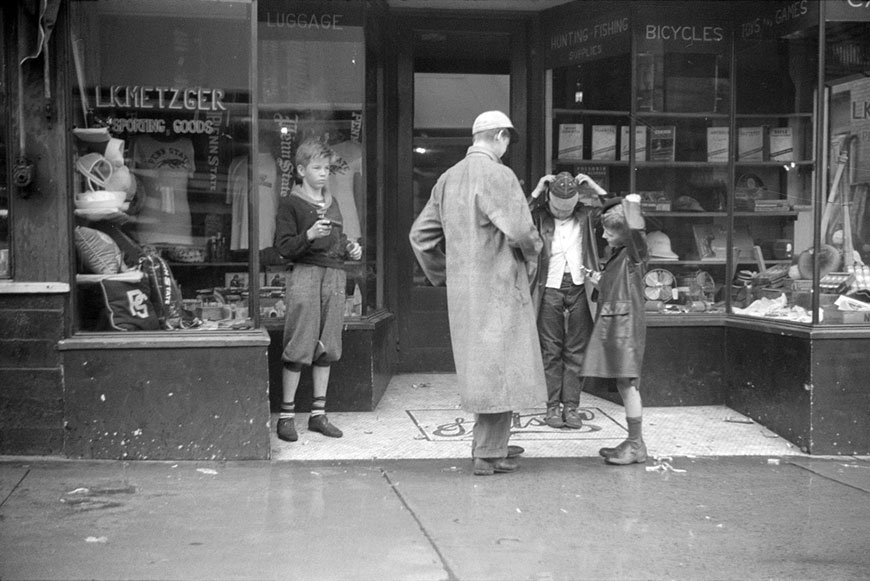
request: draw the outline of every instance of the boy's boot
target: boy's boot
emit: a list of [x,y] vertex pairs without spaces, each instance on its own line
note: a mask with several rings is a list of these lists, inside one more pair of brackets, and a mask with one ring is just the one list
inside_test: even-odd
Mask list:
[[602,448],[599,452],[605,459],[606,463],[618,465],[626,465],[636,463],[644,463],[647,458],[647,450],[642,437],[642,417],[626,417],[628,428],[628,438],[614,449]]
[[605,456],[605,462],[609,464],[620,465],[626,465],[636,463],[642,463],[646,462],[647,456],[647,450],[644,441],[637,442],[630,440],[626,440],[614,449],[613,455]]

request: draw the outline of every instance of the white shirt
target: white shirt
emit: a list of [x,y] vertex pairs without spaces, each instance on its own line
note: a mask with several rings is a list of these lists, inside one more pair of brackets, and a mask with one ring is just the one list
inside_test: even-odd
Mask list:
[[582,248],[581,227],[579,221],[572,216],[565,220],[555,219],[555,227],[554,231],[546,285],[547,288],[560,288],[564,273],[570,272],[575,286],[583,283],[585,277],[582,260]]

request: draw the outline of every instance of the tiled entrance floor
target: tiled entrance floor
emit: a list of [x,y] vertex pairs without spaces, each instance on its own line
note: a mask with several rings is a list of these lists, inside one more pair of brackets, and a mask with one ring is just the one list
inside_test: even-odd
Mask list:
[[[307,431],[307,414],[297,414],[298,442],[290,443],[277,440],[274,429],[278,414],[272,414],[272,460],[334,460],[467,458],[470,453],[470,441],[473,416],[460,410],[455,374],[405,374],[394,376],[376,410],[372,412],[329,412],[329,419],[344,432],[344,438],[332,439]],[[644,410],[644,436],[650,454],[655,457],[688,456],[804,455],[800,449],[748,418],[724,406],[651,407]],[[616,445],[626,437],[623,407],[584,392],[581,398],[581,409],[588,419],[581,430],[553,429],[542,424],[544,409],[519,410],[515,416],[511,442],[525,447],[527,457],[578,457],[597,456],[599,447]]]

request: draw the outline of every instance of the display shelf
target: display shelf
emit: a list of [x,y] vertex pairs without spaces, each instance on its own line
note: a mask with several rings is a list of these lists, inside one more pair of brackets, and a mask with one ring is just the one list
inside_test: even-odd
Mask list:
[[665,111],[639,111],[634,114],[638,120],[652,118],[688,119],[702,120],[707,121],[712,120],[729,121],[730,115],[726,113],[706,112],[687,112]]
[[133,222],[134,218],[128,214],[120,210],[116,209],[92,210],[77,209],[73,211],[75,216],[89,222],[103,222],[121,225]]
[[195,268],[208,267],[226,267],[247,269],[249,264],[246,262],[186,262],[168,261],[167,263],[172,267],[191,267]]
[[728,164],[724,162],[683,161],[678,160],[672,161],[639,161],[634,164],[639,169],[656,168],[654,169],[669,168],[718,168],[723,170],[728,168]]
[[585,116],[596,117],[594,116],[607,117],[630,117],[630,111],[604,110],[581,109],[561,108],[553,108],[552,113],[556,116],[572,116],[576,117]]
[[786,166],[790,168],[811,168],[815,165],[815,161],[811,159],[806,160],[784,161],[773,161],[769,160],[763,161],[735,161],[735,167],[756,167],[780,169]]
[[560,165],[601,165],[611,167],[629,167],[629,162],[626,160],[608,160],[586,159],[560,158],[552,160],[553,164]]

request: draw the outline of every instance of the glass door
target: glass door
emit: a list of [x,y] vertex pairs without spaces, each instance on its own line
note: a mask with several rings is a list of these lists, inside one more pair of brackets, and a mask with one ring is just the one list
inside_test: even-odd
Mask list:
[[[452,371],[453,365],[448,319],[446,288],[432,286],[423,274],[408,245],[407,235],[414,220],[428,201],[431,190],[441,173],[462,159],[472,142],[471,127],[475,117],[483,111],[497,109],[507,112],[518,126],[519,110],[512,88],[512,79],[520,78],[513,71],[516,59],[511,55],[524,54],[516,49],[521,37],[512,25],[494,30],[491,22],[475,25],[464,19],[464,28],[457,22],[445,21],[434,27],[413,27],[406,37],[411,53],[400,57],[399,181],[398,288],[400,346],[400,368],[411,371]],[[522,150],[513,146],[503,160],[522,176]]]

